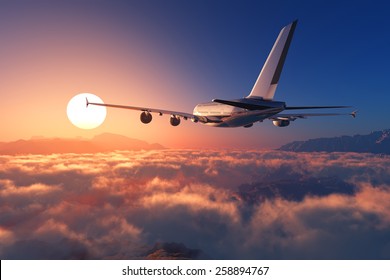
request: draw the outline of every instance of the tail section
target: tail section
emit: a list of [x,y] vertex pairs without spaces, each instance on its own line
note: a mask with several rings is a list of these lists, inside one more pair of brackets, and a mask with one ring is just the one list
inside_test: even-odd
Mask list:
[[281,30],[277,39],[263,67],[251,92],[246,98],[260,98],[268,100],[272,100],[274,96],[275,92],[282,70],[287,54],[290,44],[292,40],[293,34],[297,24],[297,20],[286,26]]

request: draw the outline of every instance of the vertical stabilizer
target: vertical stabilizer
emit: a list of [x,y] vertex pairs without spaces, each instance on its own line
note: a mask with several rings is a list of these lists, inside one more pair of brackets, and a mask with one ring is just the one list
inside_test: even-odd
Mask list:
[[272,100],[274,96],[275,92],[282,70],[287,54],[293,35],[295,28],[297,24],[297,20],[286,26],[281,30],[267,59],[263,67],[251,92],[246,98],[262,98],[268,100]]

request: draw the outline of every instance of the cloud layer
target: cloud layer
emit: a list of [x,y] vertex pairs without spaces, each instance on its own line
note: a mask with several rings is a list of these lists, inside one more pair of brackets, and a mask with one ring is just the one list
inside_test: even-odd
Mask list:
[[[138,151],[86,154],[0,156],[0,258],[5,259],[121,259],[144,258],[157,255],[152,248],[181,248],[188,256],[202,258],[249,259],[390,259],[390,157],[367,154],[345,153],[294,153],[278,151],[214,151],[168,150],[164,151]],[[295,190],[301,193],[294,197]]]

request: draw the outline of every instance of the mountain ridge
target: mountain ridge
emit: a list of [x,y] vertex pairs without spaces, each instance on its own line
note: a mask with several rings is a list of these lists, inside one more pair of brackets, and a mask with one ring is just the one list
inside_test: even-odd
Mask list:
[[166,148],[157,143],[150,144],[145,141],[131,138],[121,135],[110,133],[103,133],[93,137],[92,139],[62,138],[37,138],[33,137],[28,140],[21,139],[9,142],[0,142],[0,154],[6,155],[25,154],[42,154],[65,153],[88,153],[107,152],[117,150],[149,150],[164,149]]
[[386,154],[390,154],[390,129],[385,129],[380,131],[374,131],[369,134],[363,135],[344,136],[324,138],[311,139],[304,141],[295,141],[285,144],[276,150],[300,152],[352,152],[365,153]]

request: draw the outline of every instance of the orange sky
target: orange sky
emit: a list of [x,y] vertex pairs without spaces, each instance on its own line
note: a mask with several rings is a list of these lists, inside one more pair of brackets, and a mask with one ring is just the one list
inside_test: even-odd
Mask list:
[[[139,112],[109,109],[105,123],[99,128],[91,130],[81,130],[70,123],[66,115],[66,107],[69,100],[75,95],[81,92],[91,92],[102,98],[105,102],[162,108],[187,112],[191,112],[197,103],[210,101],[214,96],[211,90],[209,100],[199,97],[199,92],[208,91],[207,87],[197,83],[196,79],[191,79],[191,73],[186,73],[178,63],[161,50],[151,38],[145,39],[139,31],[130,30],[132,38],[124,40],[116,34],[116,24],[96,21],[93,17],[89,20],[78,18],[71,22],[61,18],[56,20],[47,15],[40,19],[35,19],[8,18],[2,21],[8,23],[12,30],[6,33],[0,54],[2,63],[0,91],[2,95],[1,116],[0,130],[2,131],[0,141],[10,141],[34,136],[57,137],[91,137],[103,132],[112,132],[152,142],[157,142],[170,147],[206,147],[210,148],[238,146],[242,143],[251,146],[257,146],[259,139],[251,140],[253,133],[242,134],[242,129],[225,130],[206,127],[189,122],[184,122],[178,127],[170,126],[168,116],[159,117],[155,115],[151,124],[145,125],[139,121]],[[268,147],[270,141],[261,140]]]

